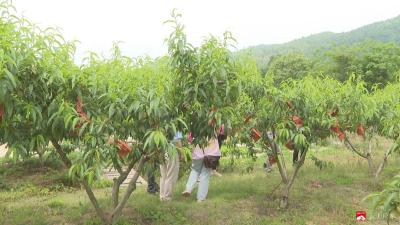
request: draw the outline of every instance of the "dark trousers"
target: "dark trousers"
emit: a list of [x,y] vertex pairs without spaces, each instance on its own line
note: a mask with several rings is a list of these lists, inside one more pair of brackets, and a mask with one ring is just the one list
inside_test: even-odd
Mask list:
[[155,193],[159,192],[159,186],[156,181],[155,175],[154,174],[157,167],[158,169],[158,165],[155,163],[154,163],[152,168],[150,168],[147,172],[147,179],[148,177],[147,183],[148,181],[147,192],[150,193]]
[[219,147],[221,149],[223,142],[227,137],[225,136],[227,135],[221,135],[221,134],[217,136]]

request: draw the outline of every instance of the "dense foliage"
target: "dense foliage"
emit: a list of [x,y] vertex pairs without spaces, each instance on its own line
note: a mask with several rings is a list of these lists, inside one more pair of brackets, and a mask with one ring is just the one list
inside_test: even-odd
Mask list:
[[237,100],[239,96],[239,84],[237,80],[237,69],[235,59],[228,48],[234,40],[229,33],[225,33],[222,40],[212,36],[206,39],[200,47],[195,47],[187,42],[183,25],[178,22],[180,15],[172,12],[173,20],[167,22],[172,23],[174,30],[168,40],[169,54],[171,58],[171,66],[173,71],[176,75],[173,79],[174,86],[173,95],[174,106],[178,109],[180,114],[185,117],[185,121],[188,121],[187,125],[194,138],[194,144],[206,144],[206,139],[215,136],[216,128],[221,126],[224,122],[229,129],[231,123],[230,118],[232,106]]

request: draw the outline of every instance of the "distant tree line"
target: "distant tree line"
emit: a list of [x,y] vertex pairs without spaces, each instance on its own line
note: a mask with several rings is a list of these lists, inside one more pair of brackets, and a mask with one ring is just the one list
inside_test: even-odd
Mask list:
[[322,74],[331,76],[340,81],[345,81],[353,74],[360,77],[365,81],[369,89],[374,87],[381,88],[389,83],[397,80],[400,74],[400,45],[393,43],[386,43],[370,40],[350,45],[345,45],[337,46],[326,51],[320,52],[316,52],[310,56],[306,56],[300,52],[294,52],[272,56],[266,66],[266,70],[261,72],[267,76],[271,76],[277,84],[289,78],[296,79],[300,79],[308,75],[318,76]]

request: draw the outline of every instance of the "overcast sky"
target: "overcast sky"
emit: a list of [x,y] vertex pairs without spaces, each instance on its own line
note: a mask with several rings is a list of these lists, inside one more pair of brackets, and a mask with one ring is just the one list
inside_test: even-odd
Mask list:
[[189,40],[195,44],[200,43],[202,38],[209,34],[221,36],[223,32],[227,30],[231,31],[238,42],[238,48],[261,44],[281,43],[305,36],[325,31],[342,32],[348,31],[364,25],[398,16],[400,12],[400,0],[140,0],[12,0],[18,12],[43,27],[54,26],[62,28],[64,37],[68,40],[76,39],[82,42],[78,45],[77,58],[81,58],[85,51],[91,51],[108,53],[113,41],[122,41],[121,47],[124,54],[134,57],[146,54],[155,57],[166,54],[166,48],[164,41],[171,29],[162,23],[168,19],[173,8],[177,8],[183,16],[182,21],[185,25]]

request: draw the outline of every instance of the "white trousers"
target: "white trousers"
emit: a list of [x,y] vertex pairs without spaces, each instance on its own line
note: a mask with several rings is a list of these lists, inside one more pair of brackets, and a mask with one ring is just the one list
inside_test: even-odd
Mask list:
[[170,157],[168,158],[165,163],[160,165],[161,178],[160,179],[160,199],[163,200],[171,200],[172,198],[173,193],[173,189],[177,182],[179,173],[179,159],[178,155],[174,155],[176,156]]

